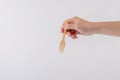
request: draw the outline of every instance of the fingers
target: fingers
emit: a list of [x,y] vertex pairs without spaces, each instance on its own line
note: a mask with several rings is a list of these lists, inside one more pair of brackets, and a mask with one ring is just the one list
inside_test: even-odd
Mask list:
[[75,39],[79,38],[77,36],[77,32],[72,30],[67,30],[67,34],[70,38]]
[[71,18],[66,20],[65,20],[62,25],[61,27],[61,31],[63,34],[65,27],[66,26],[69,24],[74,24],[74,22],[73,18]]
[[61,33],[63,33],[66,28],[67,32],[68,33],[66,33],[69,37],[73,39],[77,39],[78,38],[77,35],[80,34],[80,33],[77,28],[76,28],[74,24],[68,24],[65,26],[61,27]]
[[63,33],[65,29],[68,30],[73,30],[80,31],[76,28],[78,27],[74,25],[76,24],[66,24],[66,25],[61,27],[61,32]]
[[76,30],[78,28],[74,25],[76,24],[68,24],[63,28],[66,29],[71,29]]
[[73,24],[73,22],[74,22],[72,18],[68,19],[63,22],[63,26],[67,25],[66,24],[66,23],[69,24]]
[[61,33],[63,33],[64,32],[64,28],[62,26],[61,28]]
[[75,39],[79,38],[75,35],[69,36],[73,39]]
[[77,39],[79,37],[75,36],[72,36],[72,39]]
[[75,19],[71,18],[66,20],[65,20],[62,25],[61,29],[61,33],[63,33],[65,29],[66,31],[67,29],[67,35],[73,39],[77,39],[78,37],[76,35],[80,34],[80,33],[75,25],[74,20]]

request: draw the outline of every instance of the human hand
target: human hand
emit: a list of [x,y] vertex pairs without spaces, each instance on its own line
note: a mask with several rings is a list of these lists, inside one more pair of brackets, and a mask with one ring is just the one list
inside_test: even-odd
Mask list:
[[74,39],[77,39],[79,37],[77,35],[81,34],[82,35],[92,35],[94,30],[94,28],[92,26],[92,22],[90,22],[86,20],[82,19],[78,17],[75,17],[71,18],[67,20],[64,21],[68,24],[64,24],[64,22],[61,28],[61,32],[63,33],[65,29],[66,31],[68,36]]

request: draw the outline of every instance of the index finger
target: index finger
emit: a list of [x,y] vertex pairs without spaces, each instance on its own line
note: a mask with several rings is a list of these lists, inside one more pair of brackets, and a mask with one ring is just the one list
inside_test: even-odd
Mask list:
[[65,28],[66,25],[69,24],[73,24],[73,22],[72,18],[65,20],[62,25],[61,30],[61,32],[63,32]]
[[68,24],[72,24],[73,22],[72,18],[71,18],[69,19],[68,19],[64,21],[62,26],[66,26]]

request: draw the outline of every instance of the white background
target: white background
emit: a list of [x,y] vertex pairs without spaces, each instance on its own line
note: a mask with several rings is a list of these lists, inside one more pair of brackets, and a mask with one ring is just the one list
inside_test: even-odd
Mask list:
[[74,16],[78,16],[87,20],[92,21],[120,21],[120,0],[0,0],[0,80],[120,80],[120,38],[111,36],[102,35],[84,36],[80,35],[78,40],[73,40],[66,36],[66,47],[64,53],[60,54],[58,50],[59,43],[62,35],[60,32],[60,27],[63,21]]

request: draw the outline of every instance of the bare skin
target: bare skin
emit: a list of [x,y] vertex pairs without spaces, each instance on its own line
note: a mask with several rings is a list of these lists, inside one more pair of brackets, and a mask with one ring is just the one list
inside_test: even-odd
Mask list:
[[73,39],[77,39],[79,34],[83,35],[87,35],[100,34],[112,36],[116,36],[120,37],[120,21],[114,21],[108,22],[110,21],[106,22],[93,22],[82,19],[78,17],[75,17],[71,18],[67,20],[64,21],[68,23],[67,24],[63,24],[61,28],[61,31],[63,34],[64,30],[67,30],[67,35]]

